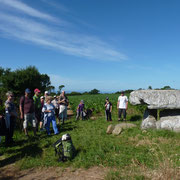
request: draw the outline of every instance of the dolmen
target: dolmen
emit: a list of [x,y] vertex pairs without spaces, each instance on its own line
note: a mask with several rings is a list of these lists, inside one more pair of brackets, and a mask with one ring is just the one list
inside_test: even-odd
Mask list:
[[130,103],[133,105],[143,104],[147,105],[147,109],[145,110],[143,120],[141,126],[142,129],[154,128],[155,129],[164,129],[171,130],[176,132],[180,132],[180,90],[137,90],[130,93]]

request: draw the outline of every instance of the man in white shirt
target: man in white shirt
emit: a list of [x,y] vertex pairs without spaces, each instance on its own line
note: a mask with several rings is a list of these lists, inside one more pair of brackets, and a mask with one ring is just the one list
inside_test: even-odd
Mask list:
[[127,96],[124,95],[124,92],[121,92],[121,94],[118,98],[117,106],[118,112],[118,121],[122,120],[121,119],[121,115],[123,112],[123,118],[125,122],[126,120],[126,112],[128,105],[128,100]]

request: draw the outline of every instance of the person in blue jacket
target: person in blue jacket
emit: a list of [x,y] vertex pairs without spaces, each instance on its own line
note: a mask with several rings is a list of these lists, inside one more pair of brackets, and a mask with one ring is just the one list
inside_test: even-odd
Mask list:
[[52,99],[52,97],[51,96],[47,96],[46,98],[46,102],[43,107],[42,110],[42,111],[44,114],[44,125],[46,129],[48,135],[50,135],[50,124],[52,123],[53,128],[54,132],[54,134],[59,134],[59,133],[56,122],[55,113],[55,108],[53,104],[51,103]]

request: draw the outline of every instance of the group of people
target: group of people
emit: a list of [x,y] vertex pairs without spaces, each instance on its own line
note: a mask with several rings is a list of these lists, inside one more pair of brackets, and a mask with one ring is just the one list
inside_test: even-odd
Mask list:
[[[34,89],[34,96],[31,96],[31,91],[27,88],[24,95],[20,99],[19,107],[20,113],[20,117],[23,121],[23,129],[26,136],[28,136],[28,121],[32,124],[34,134],[36,137],[36,133],[40,128],[40,132],[46,130],[47,134],[50,135],[50,124],[52,123],[54,134],[59,134],[59,132],[56,121],[56,117],[60,122],[62,120],[63,125],[67,117],[67,107],[69,103],[67,96],[63,90],[59,97],[53,96],[55,97],[49,96],[48,91],[45,91],[44,96],[40,96],[41,92],[38,88]],[[15,124],[17,116],[17,111],[13,101],[14,101],[14,94],[10,91],[6,92],[7,99],[5,103],[5,113],[0,112],[0,136],[5,135],[5,143],[8,144],[13,142],[13,136]],[[126,112],[128,105],[128,99],[122,91],[121,94],[118,98],[117,104],[118,114],[118,121],[126,120]],[[107,96],[105,102],[104,108],[105,106],[105,113],[107,121],[112,121],[111,115],[112,111],[112,104]],[[77,112],[76,121],[81,117],[83,120],[86,115],[84,108],[85,108],[83,99],[81,100],[77,108]],[[2,100],[0,100],[0,106],[2,106]],[[121,119],[122,113],[123,115],[123,119]]]
[[[122,90],[120,97],[119,95],[117,103],[118,115],[118,121],[124,120],[125,122],[126,120],[126,111],[128,107],[128,100],[127,96],[125,96],[123,91]],[[106,97],[105,103],[104,107],[105,105],[105,116],[107,121],[112,121],[111,112],[112,114],[112,104],[109,99],[109,97]],[[84,110],[85,107],[84,102],[85,101],[81,100],[77,108],[77,112],[76,119],[77,120],[81,117],[82,121],[85,118],[86,114]],[[122,115],[123,113],[123,119],[121,119]]]
[[[20,98],[19,107],[20,115],[20,119],[23,120],[23,129],[26,136],[28,136],[28,123],[31,123],[33,128],[34,135],[36,136],[36,132],[37,132],[39,128],[41,132],[42,131],[46,130],[47,134],[50,135],[50,125],[52,122],[53,131],[54,129],[54,134],[59,134],[59,131],[57,127],[56,120],[57,116],[60,124],[60,119],[64,125],[64,122],[67,117],[67,107],[69,102],[67,96],[65,95],[65,91],[62,91],[62,92],[59,97],[54,96],[54,100],[53,97],[49,95],[48,91],[45,91],[44,96],[39,97],[41,92],[37,87],[34,91],[34,96],[31,95],[31,91],[28,87],[26,90],[25,88],[25,94]],[[6,92],[7,99],[5,103],[5,112],[0,112],[0,137],[5,135],[5,143],[8,145],[13,142],[13,135],[17,116],[17,112],[16,108],[14,104],[14,94],[10,91]],[[3,105],[3,103],[1,99],[0,101],[0,107],[4,106]]]
[[[119,95],[117,103],[118,115],[118,121],[122,121],[120,120],[124,121],[122,120],[126,121],[126,113],[128,106],[128,100],[127,96],[125,96],[123,91],[122,90],[120,97]],[[111,115],[112,111],[112,103],[110,102],[108,97],[107,96],[105,103],[105,110],[106,120],[108,121],[112,121]],[[121,119],[122,115],[123,113],[123,119]]]

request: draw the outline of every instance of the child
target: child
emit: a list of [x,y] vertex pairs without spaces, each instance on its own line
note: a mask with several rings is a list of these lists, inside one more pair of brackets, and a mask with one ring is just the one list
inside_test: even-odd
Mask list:
[[42,111],[44,114],[44,124],[48,135],[50,135],[50,124],[51,122],[53,127],[54,133],[55,134],[59,134],[59,133],[56,123],[55,112],[55,108],[53,104],[51,102],[52,98],[49,96],[46,97],[46,102],[43,107],[42,110]]
[[106,97],[105,105],[105,109],[106,119],[108,121],[112,121],[111,116],[112,109],[112,105],[111,102],[110,102],[108,97]]
[[85,111],[84,113],[84,101],[82,100],[81,99],[80,103],[77,108],[77,113],[76,120],[78,120],[80,116],[82,119],[83,121],[84,119],[85,113],[84,115]]

